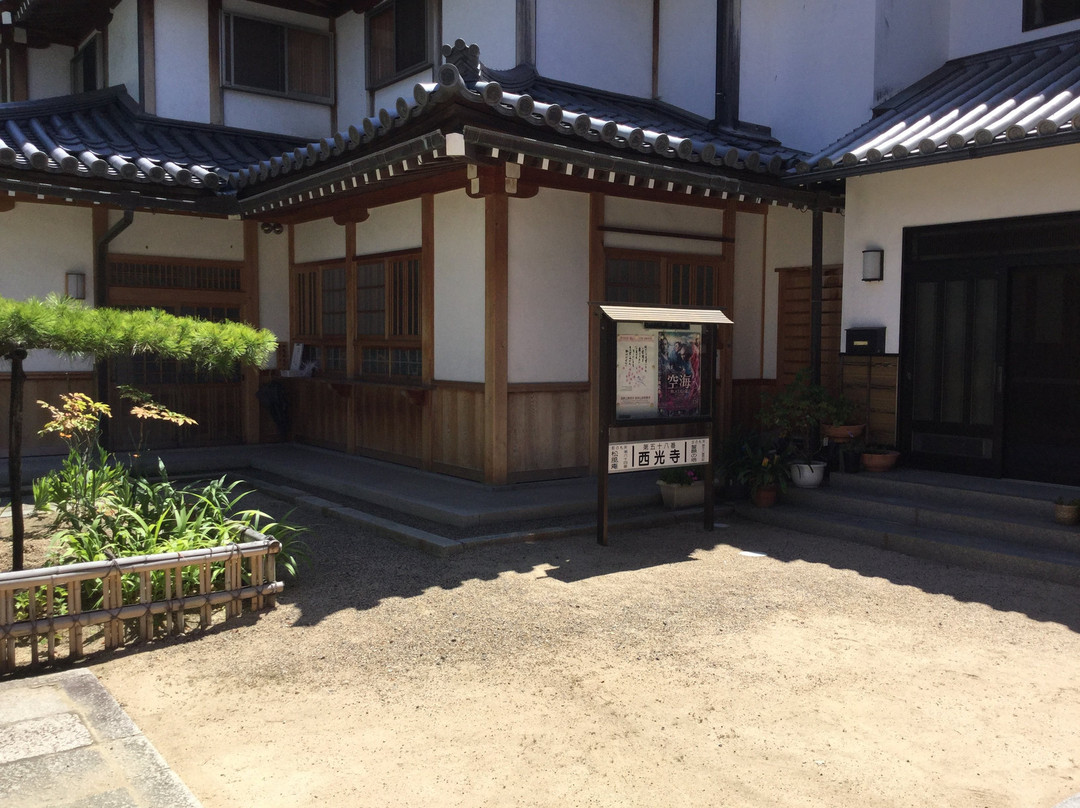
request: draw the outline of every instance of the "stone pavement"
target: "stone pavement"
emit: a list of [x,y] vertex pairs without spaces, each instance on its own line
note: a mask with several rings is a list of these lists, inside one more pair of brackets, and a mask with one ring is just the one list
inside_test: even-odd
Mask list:
[[0,682],[0,806],[18,806],[22,808],[197,808],[201,805],[90,670],[81,669]]

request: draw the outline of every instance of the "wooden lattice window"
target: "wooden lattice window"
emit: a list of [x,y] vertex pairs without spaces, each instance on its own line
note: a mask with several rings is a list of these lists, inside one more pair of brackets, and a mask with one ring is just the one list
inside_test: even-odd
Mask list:
[[422,301],[421,280],[421,257],[416,252],[376,258],[366,257],[357,267],[357,348],[359,352],[361,374],[367,377],[413,379],[422,375],[422,359],[420,346]]
[[305,344],[304,361],[313,361],[319,371],[331,374],[344,374],[347,369],[346,343],[347,323],[347,276],[345,264],[341,262],[323,264],[303,265],[295,268],[293,274],[293,308],[292,337],[294,342]]
[[669,255],[643,252],[611,250],[608,254],[606,264],[606,301],[654,305],[677,305],[710,307],[718,305],[717,294],[717,282],[720,258],[708,256]]
[[331,104],[334,99],[333,42],[331,35],[327,33],[229,13],[224,13],[223,18],[222,78],[225,87]]
[[370,89],[376,89],[422,68],[430,62],[428,43],[427,0],[388,0],[367,14],[368,42],[368,84]]
[[151,289],[174,289],[231,292],[241,292],[244,267],[243,262],[222,262],[164,258],[149,259],[141,256],[118,256],[110,256],[108,264],[108,284],[112,287],[125,287]]

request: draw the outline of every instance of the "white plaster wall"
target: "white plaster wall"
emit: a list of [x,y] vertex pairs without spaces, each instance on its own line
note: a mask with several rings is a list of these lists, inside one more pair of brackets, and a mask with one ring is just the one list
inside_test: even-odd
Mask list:
[[877,18],[875,36],[875,73],[874,102],[880,101],[907,87],[945,63],[948,58],[949,34],[949,5],[938,0],[877,0]]
[[[768,220],[767,267],[771,269],[810,266],[812,262],[812,213],[781,206],[769,207]],[[823,217],[823,261],[824,265],[841,264],[844,259],[844,215],[825,213]]]
[[27,48],[27,68],[28,98],[32,100],[70,94],[72,82],[70,62],[74,55],[74,49],[66,46],[52,45],[45,49]]
[[288,241],[286,234],[265,234],[260,231],[258,238],[259,264],[259,325],[272,331],[279,341],[288,341],[290,333],[289,304],[290,286],[289,282]]
[[588,380],[588,352],[589,204],[588,195],[557,190],[542,189],[535,198],[509,200],[508,379],[510,383],[571,382]]
[[[711,119],[715,110],[716,3],[703,4],[694,0],[665,0],[660,6],[660,38],[658,76],[658,92],[661,100]],[[744,14],[751,10],[744,6]]]
[[[69,271],[86,273],[88,302],[93,300],[93,241],[91,213],[89,209],[70,206],[51,206],[18,202],[10,212],[0,213],[0,297],[17,300],[33,297],[42,299],[51,294],[63,294],[65,287],[65,273]],[[71,360],[43,351],[32,351],[24,365],[27,372],[87,370],[92,369],[92,363],[82,359]],[[8,371],[8,363],[0,362],[0,371]]]
[[[140,212],[135,213],[132,224],[119,234],[109,245],[109,252],[114,253],[219,260],[242,261],[244,256],[243,243],[243,226],[241,222],[222,219]],[[122,218],[118,212],[110,212],[110,226]]]
[[323,219],[297,224],[294,228],[294,254],[297,263],[304,263],[344,258],[346,254],[345,227],[334,223],[332,219]]
[[[1080,145],[1069,146],[856,177],[848,179],[844,255],[843,328],[886,325],[886,351],[898,352],[903,228],[961,221],[971,221],[1080,210],[1080,188],[1074,173],[1061,167],[1080,165]],[[869,248],[884,248],[884,279],[880,282],[861,282],[861,252]]]
[[740,119],[770,126],[774,135],[788,146],[816,152],[869,119],[874,97],[874,88],[876,3],[859,0],[827,0],[811,3],[800,0],[774,0],[769,3],[743,4],[740,50]]
[[[775,327],[769,334],[762,331],[762,300],[766,301],[765,322],[775,322],[776,310],[777,280],[765,267],[765,251],[766,217],[758,214],[736,213],[734,286],[733,327],[733,379],[775,378]],[[761,365],[764,340],[765,366]]]
[[419,249],[422,245],[422,206],[420,198],[371,209],[367,220],[357,225],[357,255],[367,255],[400,250]]
[[[377,91],[375,95],[374,108],[375,114],[380,109],[385,108],[396,116],[396,102],[399,97],[404,99],[411,105],[415,104],[414,88],[417,83],[431,83],[433,79],[433,71],[430,67],[409,76]],[[358,125],[360,121],[351,121],[347,122],[341,119],[340,123],[343,128],[347,128],[348,124]]]
[[287,134],[317,140],[331,135],[331,108],[326,105],[295,100],[236,90],[225,90],[223,94],[224,123],[228,126],[280,134]]
[[347,130],[349,125],[360,127],[360,123],[368,112],[368,101],[366,72],[365,29],[365,15],[350,13],[338,17],[335,24],[337,121],[339,130]]
[[505,0],[444,0],[442,7],[442,28],[444,44],[452,44],[458,37],[468,44],[477,44],[480,49],[480,60],[485,65],[499,70],[516,66],[516,3]]
[[435,378],[446,381],[483,382],[485,378],[485,218],[483,201],[469,198],[463,190],[435,195],[434,228],[435,249],[434,306]]
[[971,54],[1080,29],[1080,20],[1060,24],[1026,32],[1022,32],[1022,0],[951,0],[950,6],[949,41],[949,58],[955,58]]
[[107,86],[124,84],[129,94],[136,100],[140,100],[138,50],[139,29],[137,0],[124,0],[112,11],[112,20],[108,27],[107,50]]
[[222,4],[223,10],[252,17],[318,30],[327,31],[329,27],[328,19],[322,17],[279,8],[263,3],[254,2],[250,0],[225,0]]
[[159,2],[155,4],[155,56],[156,112],[159,116],[201,122],[209,122],[210,109],[209,82],[209,59],[218,59],[218,54],[208,54],[208,12],[206,0],[186,0],[182,2]]
[[[659,203],[608,196],[605,200],[604,224],[609,226],[685,233],[699,235],[722,236],[723,213],[720,209],[690,207],[682,205]],[[638,234],[609,232],[604,234],[604,247],[713,255],[722,254],[723,245],[719,242]]]
[[536,0],[536,56],[538,70],[547,77],[628,94],[647,97],[651,95],[652,13],[652,0]]

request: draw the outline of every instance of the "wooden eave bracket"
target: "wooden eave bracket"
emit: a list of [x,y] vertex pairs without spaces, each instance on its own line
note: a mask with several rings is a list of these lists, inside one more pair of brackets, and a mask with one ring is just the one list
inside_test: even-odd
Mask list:
[[466,166],[467,178],[466,193],[473,198],[482,198],[499,193],[518,198],[529,198],[537,195],[539,191],[539,184],[522,179],[522,168],[520,164],[507,162],[500,165],[490,165],[470,163]]
[[14,209],[16,201],[13,195],[3,194],[0,197],[0,213],[8,212]]
[[371,211],[366,207],[353,207],[338,212],[333,215],[333,220],[335,224],[343,226],[352,223],[360,223],[368,220]]

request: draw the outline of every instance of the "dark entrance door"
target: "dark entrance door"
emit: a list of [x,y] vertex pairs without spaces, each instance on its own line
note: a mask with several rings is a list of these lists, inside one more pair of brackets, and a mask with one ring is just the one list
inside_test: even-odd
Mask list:
[[918,465],[961,473],[1080,484],[1080,214],[1063,215],[923,228],[906,232],[901,325],[902,331],[901,372],[898,404],[900,448]]

